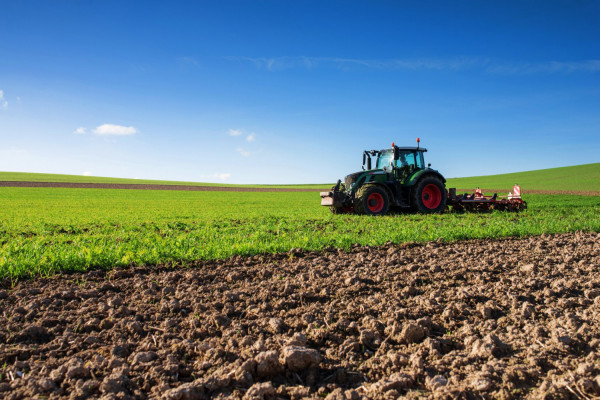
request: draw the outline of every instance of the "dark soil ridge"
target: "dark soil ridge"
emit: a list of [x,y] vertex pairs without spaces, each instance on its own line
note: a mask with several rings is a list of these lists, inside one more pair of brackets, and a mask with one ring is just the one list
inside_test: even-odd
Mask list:
[[300,252],[201,262],[195,268],[158,270],[143,268],[108,272],[96,271],[18,282],[13,289],[0,292],[0,397],[11,399],[33,398],[174,399],[231,398],[264,399],[293,398],[357,399],[361,398],[502,399],[522,398],[531,399],[595,398],[600,392],[600,234],[578,232],[518,239],[478,240],[449,244],[441,242],[375,247],[356,247],[349,251]]
[[[137,184],[118,184],[96,183],[47,182],[13,181],[0,181],[0,187],[20,187],[43,188],[47,187],[54,188],[81,188],[104,189],[122,189],[145,190],[166,190],[189,191],[223,191],[246,192],[318,192],[327,190],[327,188],[316,189],[306,188],[274,188],[252,187],[206,186],[180,185]],[[540,190],[526,190],[523,194],[572,195],[595,196],[600,196],[600,191],[562,191]],[[509,192],[505,189],[481,189],[486,193],[497,193],[500,195]],[[457,189],[457,193],[472,193],[474,189]]]
[[273,188],[251,187],[208,186],[178,185],[142,184],[120,184],[98,183],[82,183],[60,182],[40,182],[18,181],[0,181],[0,187],[20,187],[43,188],[80,188],[103,189],[122,189],[145,190],[165,190],[188,191],[222,191],[245,192],[317,192],[324,189],[294,188]]

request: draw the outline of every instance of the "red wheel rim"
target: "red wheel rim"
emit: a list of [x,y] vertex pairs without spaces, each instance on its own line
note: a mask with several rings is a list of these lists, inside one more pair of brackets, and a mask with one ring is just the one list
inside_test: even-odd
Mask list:
[[367,205],[370,211],[374,213],[378,213],[379,212],[383,209],[384,205],[384,201],[383,196],[379,193],[373,193],[368,196],[367,201]]
[[425,207],[429,209],[436,209],[440,204],[442,199],[441,195],[441,191],[437,185],[433,184],[429,184],[424,187],[422,194],[422,201]]

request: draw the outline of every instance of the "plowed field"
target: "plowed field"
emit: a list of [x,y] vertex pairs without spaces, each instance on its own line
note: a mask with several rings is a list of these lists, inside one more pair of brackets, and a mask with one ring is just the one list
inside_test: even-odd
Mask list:
[[96,271],[18,282],[14,288],[0,291],[0,395],[8,399],[34,398],[135,398],[196,399],[213,397],[354,399],[363,398],[591,398],[600,394],[600,234],[579,232],[522,239],[491,240],[376,247],[355,247],[350,251],[300,252],[202,263],[190,269]]

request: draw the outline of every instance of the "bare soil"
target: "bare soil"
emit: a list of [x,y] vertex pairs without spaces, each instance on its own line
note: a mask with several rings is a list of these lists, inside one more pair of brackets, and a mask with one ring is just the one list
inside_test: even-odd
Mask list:
[[0,397],[7,399],[39,398],[168,399],[235,398],[259,399],[296,398],[356,399],[362,398],[567,399],[592,399],[600,394],[600,233],[577,233],[516,239],[470,241],[452,244],[437,242],[425,244],[389,245],[377,248],[357,247],[348,252],[334,250],[318,253],[295,251],[283,254],[200,263],[193,268],[134,269],[105,272],[100,271],[19,282],[15,287],[0,289]]

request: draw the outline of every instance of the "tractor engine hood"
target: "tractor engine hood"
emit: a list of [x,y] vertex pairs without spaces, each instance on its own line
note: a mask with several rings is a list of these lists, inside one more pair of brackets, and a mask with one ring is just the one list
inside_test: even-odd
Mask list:
[[346,188],[346,190],[349,190],[351,185],[356,182],[359,177],[364,173],[364,171],[360,171],[358,172],[357,172],[347,175],[344,180],[344,184]]

